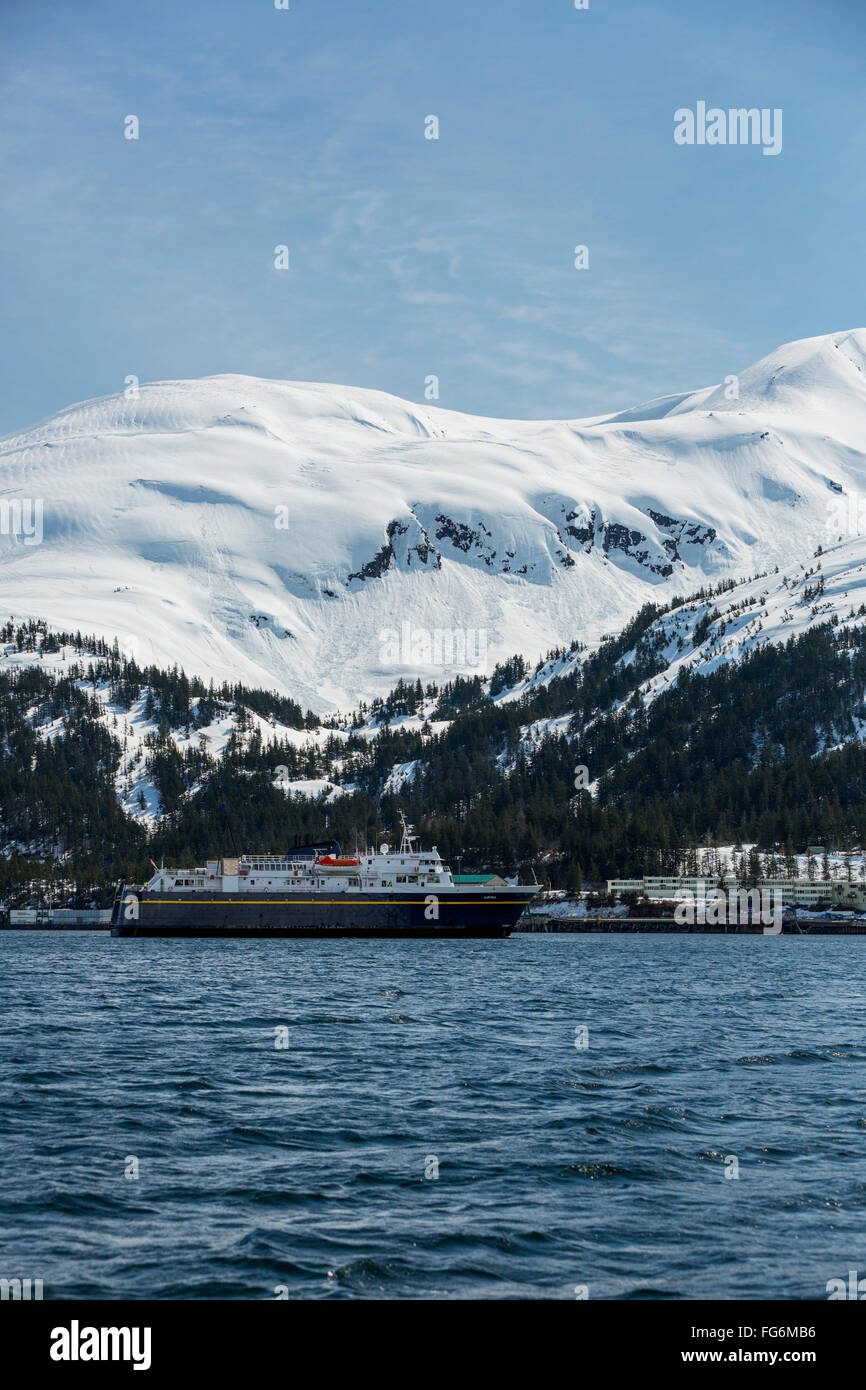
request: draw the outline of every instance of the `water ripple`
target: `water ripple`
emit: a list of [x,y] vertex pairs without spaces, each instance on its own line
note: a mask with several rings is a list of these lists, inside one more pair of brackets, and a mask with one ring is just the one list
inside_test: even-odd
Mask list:
[[866,1049],[865,939],[518,936],[506,942],[326,942],[114,941],[100,934],[2,933],[0,1083],[3,1162],[0,1166],[0,1276],[43,1278],[46,1297],[223,1298],[517,1297],[570,1299],[586,1283],[593,1298],[821,1298],[828,1280],[858,1265],[866,1191],[864,1080]]

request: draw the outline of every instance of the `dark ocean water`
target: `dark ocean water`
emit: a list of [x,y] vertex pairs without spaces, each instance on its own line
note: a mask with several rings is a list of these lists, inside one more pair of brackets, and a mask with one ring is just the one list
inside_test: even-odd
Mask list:
[[[575,1297],[576,1285],[588,1285],[590,1298],[825,1298],[827,1279],[866,1269],[866,938],[518,936],[499,942],[113,940],[103,933],[0,933],[0,1056],[0,1276],[44,1279],[46,1297],[274,1298],[281,1287],[292,1297]],[[725,1178],[726,1156],[737,1158],[740,1178]],[[589,1029],[588,1048],[575,1048],[575,1029]],[[288,1028],[288,1047],[276,1048],[278,1027]],[[130,1158],[138,1159],[138,1179],[124,1177]]]

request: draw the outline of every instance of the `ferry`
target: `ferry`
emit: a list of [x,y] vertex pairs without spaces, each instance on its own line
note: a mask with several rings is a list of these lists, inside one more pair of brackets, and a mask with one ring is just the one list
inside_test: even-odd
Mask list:
[[213,860],[193,870],[159,867],[143,886],[119,882],[110,921],[113,937],[202,936],[462,937],[473,938],[507,937],[538,890],[538,884],[457,882],[435,847],[428,851],[416,849],[413,829],[402,815],[402,837],[398,851],[383,843],[377,851],[345,856],[336,840],[299,846],[283,855],[246,855]]

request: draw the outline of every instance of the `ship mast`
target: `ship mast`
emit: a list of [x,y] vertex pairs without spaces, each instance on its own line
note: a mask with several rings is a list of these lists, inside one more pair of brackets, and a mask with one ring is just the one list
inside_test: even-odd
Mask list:
[[414,837],[413,833],[414,827],[408,823],[404,812],[401,808],[399,812],[402,828],[402,836],[400,848],[400,853],[410,855],[414,853],[413,842]]

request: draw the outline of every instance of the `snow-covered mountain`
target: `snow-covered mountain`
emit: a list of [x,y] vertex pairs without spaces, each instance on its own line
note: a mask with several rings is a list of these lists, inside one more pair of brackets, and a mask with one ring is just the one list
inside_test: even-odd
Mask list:
[[231,376],[155,384],[70,408],[29,431],[0,441],[0,577],[7,612],[46,618],[52,627],[115,637],[139,660],[285,691],[318,711],[346,708],[410,675],[439,681],[521,651],[530,660],[576,637],[590,645],[619,626],[649,597],[661,603],[730,575],[736,578],[805,560],[817,549],[866,528],[866,329],[790,343],[718,386],[583,421],[531,422],[474,418],[367,390]]
[[[658,672],[638,685],[641,698],[645,705],[673,686],[685,670],[704,677],[724,666],[734,665],[762,647],[782,646],[828,624],[842,632],[866,626],[866,535],[844,540],[792,565],[725,586],[724,592],[712,591],[665,609],[643,632],[641,642],[652,647],[659,664]],[[578,671],[586,658],[584,653],[566,651],[539,663],[531,674],[495,697],[496,703],[509,703],[531,694],[559,678]],[[534,744],[552,731],[544,722],[538,726],[527,726],[527,739]],[[555,734],[568,727],[570,715],[550,722]],[[630,650],[619,659],[623,667],[633,665],[636,653]],[[866,733],[866,710],[862,721]]]

